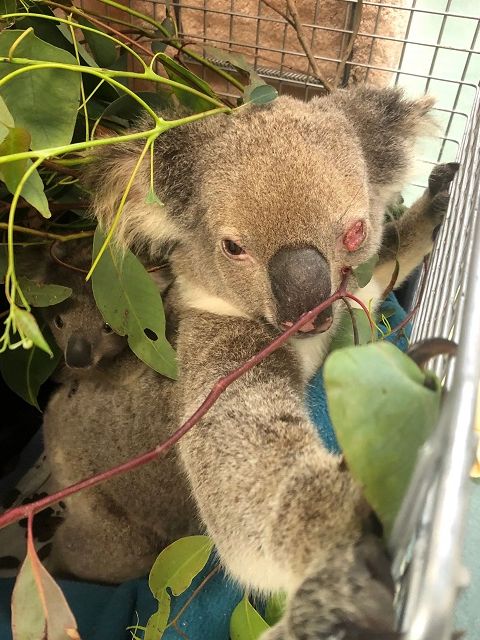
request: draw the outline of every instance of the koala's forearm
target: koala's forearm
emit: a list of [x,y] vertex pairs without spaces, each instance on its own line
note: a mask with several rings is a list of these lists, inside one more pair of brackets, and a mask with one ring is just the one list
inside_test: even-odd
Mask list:
[[[273,355],[235,383],[220,398],[200,424],[181,440],[180,449],[202,517],[228,571],[244,585],[263,590],[293,590],[305,576],[309,565],[327,558],[337,549],[351,545],[361,536],[361,514],[356,511],[362,501],[348,473],[340,470],[340,459],[325,450],[313,426],[307,418],[292,370],[292,355],[282,351]],[[215,329],[198,317],[183,323],[178,349],[181,366],[182,409],[184,418],[192,413],[217,379],[226,373],[225,362],[230,370],[261,348],[269,336],[261,327],[245,320],[226,318],[215,318]],[[198,383],[198,358],[208,363],[208,371]]]

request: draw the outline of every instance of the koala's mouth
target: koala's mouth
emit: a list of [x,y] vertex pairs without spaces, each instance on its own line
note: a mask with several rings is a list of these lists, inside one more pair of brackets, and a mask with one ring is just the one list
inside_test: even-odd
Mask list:
[[[330,314],[326,315],[320,314],[308,322],[299,329],[293,337],[303,339],[318,335],[329,330],[333,323],[333,316]],[[282,326],[283,331],[293,326],[294,322],[283,322],[281,326]]]

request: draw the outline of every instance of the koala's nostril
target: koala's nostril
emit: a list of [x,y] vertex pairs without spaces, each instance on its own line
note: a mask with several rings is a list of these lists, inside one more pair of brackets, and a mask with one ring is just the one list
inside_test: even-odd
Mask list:
[[74,335],[70,337],[69,341],[68,341],[65,353],[65,359],[67,366],[74,368],[86,368],[92,365],[92,360],[91,345],[89,341],[83,337]]
[[[279,324],[295,322],[301,315],[317,306],[331,294],[330,266],[324,256],[314,247],[307,246],[305,247],[283,247],[271,258],[268,267],[272,290],[277,304],[277,320]],[[320,324],[328,319],[331,315],[331,310],[328,310],[318,316],[312,328],[318,332]],[[308,333],[308,326],[304,331]]]

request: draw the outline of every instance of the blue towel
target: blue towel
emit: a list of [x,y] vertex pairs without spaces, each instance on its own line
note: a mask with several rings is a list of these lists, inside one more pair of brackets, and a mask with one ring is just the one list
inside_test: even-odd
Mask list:
[[[59,581],[77,621],[82,640],[131,640],[131,634],[127,627],[137,625],[144,626],[150,616],[158,606],[149,589],[147,580],[145,578],[126,582],[118,586],[107,586],[69,581]],[[187,636],[189,640],[228,640],[231,613],[243,596],[242,590],[230,580],[226,579],[222,573],[217,573],[196,596],[176,624],[182,633],[171,627],[164,633],[163,640],[178,640]],[[309,385],[307,402],[310,414],[327,448],[334,453],[340,451],[328,414],[322,372],[318,371]],[[0,580],[0,640],[11,640],[10,621],[10,602],[14,579]],[[191,586],[182,596],[172,599],[171,620],[175,617],[195,589],[212,568],[211,560],[203,571],[196,577]],[[404,319],[405,313],[391,293],[384,305],[388,307],[390,324],[395,327]],[[390,338],[403,350],[407,349],[407,339],[395,335]],[[141,631],[136,636],[142,637]]]

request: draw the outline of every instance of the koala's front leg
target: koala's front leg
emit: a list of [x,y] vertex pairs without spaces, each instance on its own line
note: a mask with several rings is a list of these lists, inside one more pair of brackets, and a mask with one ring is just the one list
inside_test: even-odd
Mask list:
[[[369,533],[370,511],[340,458],[327,452],[305,412],[300,377],[294,354],[285,346],[230,386],[199,424],[180,441],[179,447],[202,518],[215,543],[226,570],[245,587],[263,592],[286,591],[290,597],[290,612],[283,625],[288,624],[288,635],[272,636],[308,640],[326,640],[341,631],[345,640],[359,639],[358,630],[385,631],[393,629],[392,593],[384,583],[389,581],[388,562],[380,539]],[[179,421],[192,414],[218,379],[253,355],[274,337],[261,325],[244,319],[193,313],[181,321],[177,346],[180,369],[178,388]],[[378,572],[375,558],[381,558],[387,570]]]
[[431,172],[427,188],[423,194],[404,214],[400,219],[386,224],[383,237],[379,263],[375,270],[375,279],[381,286],[383,291],[387,288],[395,271],[397,260],[399,265],[399,270],[395,285],[399,287],[405,279],[421,262],[424,256],[431,252],[436,229],[442,223],[447,210],[449,199],[448,189],[459,167],[458,163],[448,163],[436,166]]

